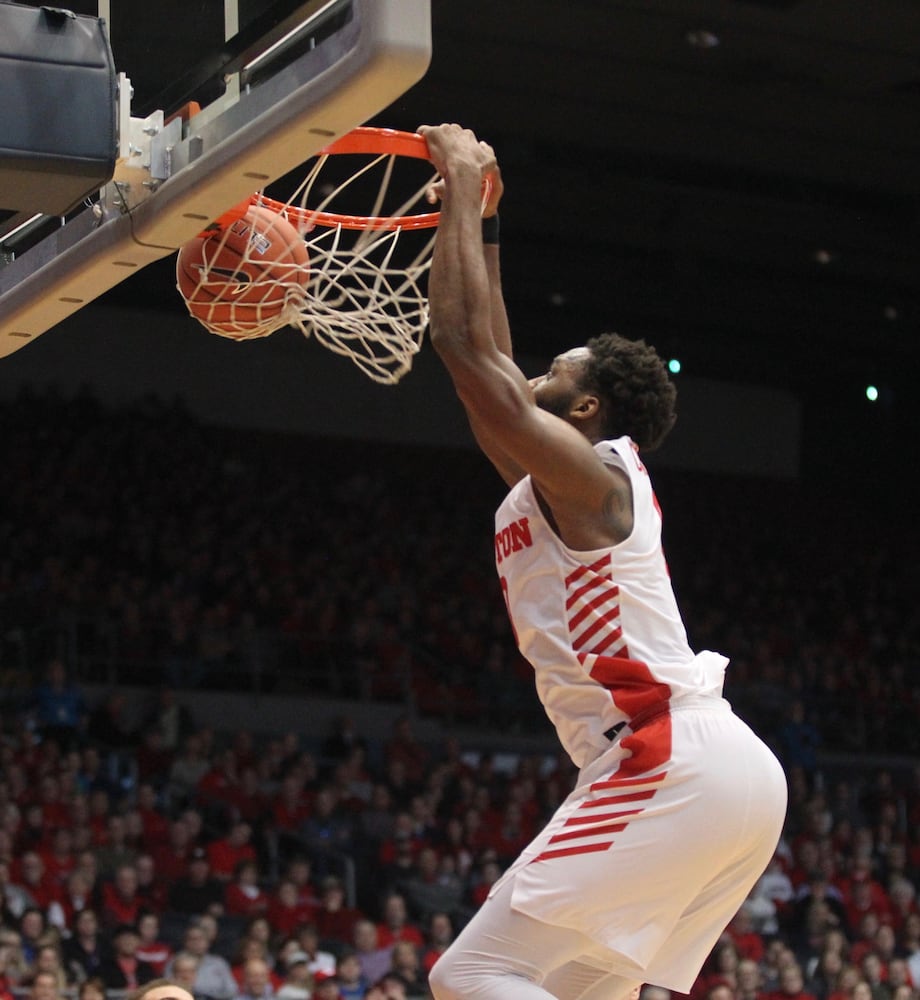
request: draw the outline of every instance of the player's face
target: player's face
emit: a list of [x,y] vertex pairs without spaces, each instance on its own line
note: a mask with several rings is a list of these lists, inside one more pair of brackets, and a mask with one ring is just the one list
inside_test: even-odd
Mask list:
[[559,417],[566,419],[575,398],[584,391],[580,388],[580,379],[590,352],[586,347],[579,347],[568,351],[556,357],[545,374],[529,380],[538,407]]

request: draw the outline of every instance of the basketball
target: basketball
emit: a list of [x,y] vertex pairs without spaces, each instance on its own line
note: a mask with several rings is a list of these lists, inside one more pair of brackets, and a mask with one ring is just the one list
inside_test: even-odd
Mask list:
[[278,213],[262,206],[252,206],[223,232],[198,237],[181,247],[177,260],[177,285],[191,315],[213,332],[242,339],[248,336],[266,335],[285,323],[281,319],[289,302],[302,303],[305,289],[309,282],[309,257],[303,240],[293,225]]

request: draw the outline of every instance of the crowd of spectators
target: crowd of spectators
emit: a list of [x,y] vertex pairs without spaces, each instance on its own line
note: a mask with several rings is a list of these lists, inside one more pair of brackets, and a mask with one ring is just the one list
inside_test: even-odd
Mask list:
[[[468,723],[510,731],[538,720],[529,677],[513,649],[492,569],[487,527],[500,490],[469,457],[217,431],[156,400],[110,412],[88,396],[68,400],[26,395],[0,407],[7,427],[1,449],[8,480],[0,505],[0,664],[4,685],[0,788],[0,991],[53,1000],[64,991],[97,1000],[165,972],[206,1000],[291,1000],[425,996],[427,971],[507,864],[566,794],[572,775],[564,758],[522,755],[510,772],[456,739],[421,745],[406,715],[380,745],[370,745],[345,717],[323,734],[217,730],[183,706],[182,689],[247,683],[254,655],[265,686],[293,690],[304,663],[325,662],[339,696],[401,701],[423,715],[450,712]],[[671,568],[695,645],[725,650],[732,658],[726,694],[781,755],[792,787],[786,831],[773,863],[721,940],[693,991],[693,1000],[918,1000],[920,977],[920,774],[909,762],[920,750],[916,530],[884,509],[856,509],[795,484],[713,480],[663,470],[657,478]],[[101,653],[115,652],[118,679],[147,687],[141,727],[126,727],[123,690],[88,705],[79,683]],[[857,768],[851,757],[870,750],[889,757]]]
[[[525,732],[542,719],[528,668],[515,651],[496,580],[489,528],[503,485],[478,454],[225,430],[204,426],[177,405],[150,400],[109,411],[89,395],[65,399],[25,393],[0,407],[5,430],[0,449],[6,476],[0,503],[0,673],[6,693],[28,684],[27,674],[65,643],[72,664],[82,675],[146,684],[153,675],[178,688],[259,685],[263,691],[319,690],[368,699],[412,700],[419,713]],[[725,477],[655,468],[670,566],[695,648],[719,648],[732,658],[726,690],[737,710],[782,752],[806,763],[816,751],[920,753],[918,658],[920,647],[920,535],[899,493],[879,489]]]
[[[318,740],[291,733],[263,739],[251,731],[216,732],[185,713],[167,688],[152,694],[144,730],[158,732],[156,761],[144,755],[142,745],[114,750],[95,743],[85,726],[37,725],[33,714],[7,720],[2,742],[0,793],[0,994],[52,1000],[93,987],[112,998],[161,974],[176,978],[202,1000],[284,1000],[427,997],[427,972],[486,896],[490,886],[560,802],[574,777],[563,758],[521,755],[510,770],[450,739],[434,745],[419,743],[409,718],[400,717],[381,746],[370,748],[347,717],[338,718]],[[835,779],[795,766],[790,769],[790,805],[784,835],[772,863],[710,956],[689,1000],[918,1000],[920,977],[920,771],[874,768]],[[48,675],[58,675],[62,666],[53,660]]]

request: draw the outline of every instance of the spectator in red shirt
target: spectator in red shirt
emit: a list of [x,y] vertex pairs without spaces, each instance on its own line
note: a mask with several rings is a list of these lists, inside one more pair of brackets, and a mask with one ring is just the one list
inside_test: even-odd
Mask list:
[[489,841],[490,839],[489,826],[478,807],[470,807],[464,811],[462,818],[463,828],[463,839],[466,847],[475,854],[479,855],[490,847]]
[[218,806],[225,808],[228,813],[238,792],[239,778],[236,755],[233,749],[227,748],[220,753],[214,765],[200,780],[197,787],[197,798],[203,807]]
[[379,947],[390,947],[398,941],[407,941],[419,948],[424,947],[424,937],[419,927],[413,923],[409,921],[405,899],[401,894],[394,892],[387,895],[383,903],[383,919],[377,925]]
[[185,819],[180,817],[170,825],[168,842],[153,851],[153,855],[156,869],[161,879],[171,884],[186,876],[188,869],[188,863],[193,847],[191,832]]
[[172,947],[160,938],[160,921],[157,914],[150,912],[142,912],[137,922],[137,926],[139,942],[136,954],[138,959],[150,965],[158,977],[163,976],[165,968],[173,953]]
[[45,773],[40,780],[38,791],[38,802],[41,808],[42,821],[46,829],[53,830],[66,826],[69,821],[69,805],[62,800],[61,785],[59,779],[54,775]]
[[151,965],[139,959],[137,953],[140,941],[135,925],[127,924],[117,927],[113,936],[114,955],[102,964],[99,974],[108,990],[133,990],[155,978],[155,971]]
[[263,790],[256,767],[250,764],[240,769],[239,783],[236,795],[233,800],[233,812],[237,818],[244,821],[257,828],[270,816],[272,803],[270,798]]
[[759,963],[763,958],[765,953],[765,947],[762,935],[755,930],[751,913],[745,903],[730,922],[726,932],[733,942],[738,952],[740,958],[750,958]]
[[433,913],[430,919],[427,934],[427,941],[422,957],[422,965],[426,974],[430,972],[434,964],[447,949],[454,940],[454,929],[450,915],[446,913]]
[[863,915],[870,910],[876,913],[882,922],[889,922],[891,915],[891,908],[886,891],[873,875],[871,858],[857,855],[851,862],[847,876],[838,883],[842,894],[846,915],[851,931],[857,929]]
[[417,836],[413,818],[410,812],[405,809],[395,813],[392,834],[381,842],[378,854],[378,858],[382,866],[391,866],[397,864],[400,857],[402,857],[407,849],[413,860],[425,842]]
[[112,880],[102,883],[102,898],[101,919],[103,926],[110,929],[123,925],[135,925],[142,910],[142,901],[138,894],[138,879],[136,870],[132,864],[123,864],[118,867]]
[[256,849],[252,843],[252,828],[248,823],[238,822],[233,824],[224,836],[212,841],[205,848],[211,868],[211,875],[228,883],[234,876],[238,864],[242,861],[257,861]]
[[516,858],[532,838],[532,830],[526,821],[520,804],[515,801],[509,801],[502,812],[500,821],[495,828],[491,845],[496,852],[500,863],[507,864]]
[[206,848],[212,875],[216,878],[228,881],[233,878],[237,865],[242,861],[257,861],[256,850],[251,842],[252,829],[249,824],[241,821],[233,823],[225,837],[212,841]]
[[348,905],[344,885],[337,876],[328,876],[323,880],[320,904],[314,920],[321,939],[349,943],[353,940],[355,924],[365,916],[359,908]]
[[46,852],[49,848],[51,828],[45,825],[42,808],[38,802],[26,802],[20,808],[20,815],[18,824],[16,828],[16,851],[22,853],[28,851]]
[[384,758],[387,766],[397,762],[404,766],[409,783],[419,783],[423,780],[429,756],[427,749],[417,740],[412,730],[412,723],[408,716],[401,716],[393,722],[391,735],[384,745]]
[[[106,844],[108,821],[111,810],[111,803],[109,793],[105,787],[98,787],[91,784],[88,791],[89,809],[88,823],[92,831],[93,845]],[[84,755],[90,765],[101,767],[101,762],[96,751],[88,747]]]
[[156,791],[153,785],[149,783],[142,783],[138,785],[136,809],[141,819],[143,830],[143,848],[149,851],[154,850],[156,846],[165,842],[169,834],[169,820],[159,808]]
[[224,911],[229,916],[251,917],[265,914],[269,906],[269,897],[259,884],[259,872],[257,863],[249,858],[238,862],[234,870],[234,877],[226,886],[224,894]]
[[283,777],[278,790],[271,803],[272,824],[280,833],[295,836],[304,822],[310,814],[312,796],[306,792],[304,776],[299,769],[294,769]]
[[274,991],[280,985],[281,979],[271,966],[271,955],[265,943],[257,938],[245,936],[237,943],[235,959],[231,965],[231,972],[238,988],[237,998],[245,991],[246,969],[252,963],[263,963],[267,974],[267,982]]
[[283,873],[283,877],[293,882],[297,888],[298,902],[303,905],[309,905],[315,908],[319,906],[319,896],[312,879],[312,865],[310,859],[305,855],[299,854],[288,860]]
[[296,883],[290,878],[282,878],[270,897],[266,915],[275,933],[285,937],[291,937],[300,925],[313,922],[318,909],[315,901],[302,900]]
[[50,844],[46,850],[40,851],[47,875],[56,884],[62,886],[66,883],[67,878],[76,866],[76,857],[73,850],[73,835],[67,820],[64,825],[57,827],[51,835]]
[[86,795],[78,792],[71,797],[69,804],[69,817],[67,821],[67,827],[71,830],[74,846],[74,850],[77,854],[94,846],[94,833],[90,821],[91,816],[90,812],[89,801]]
[[492,886],[502,873],[502,868],[495,859],[487,859],[481,864],[479,878],[473,886],[470,894],[473,905],[478,908],[485,900]]
[[168,778],[173,761],[174,753],[164,745],[162,733],[156,727],[150,727],[145,730],[140,744],[136,751],[135,758],[138,780],[145,783],[149,782],[161,787]]

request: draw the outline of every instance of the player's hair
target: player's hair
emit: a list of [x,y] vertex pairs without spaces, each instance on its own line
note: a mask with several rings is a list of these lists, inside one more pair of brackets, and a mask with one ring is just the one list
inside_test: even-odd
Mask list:
[[605,437],[628,435],[642,451],[650,451],[659,446],[676,422],[676,390],[668,375],[665,365],[653,347],[641,340],[633,341],[612,332],[589,339],[586,345],[590,353],[580,382],[584,388],[597,392],[606,403],[603,431]]

